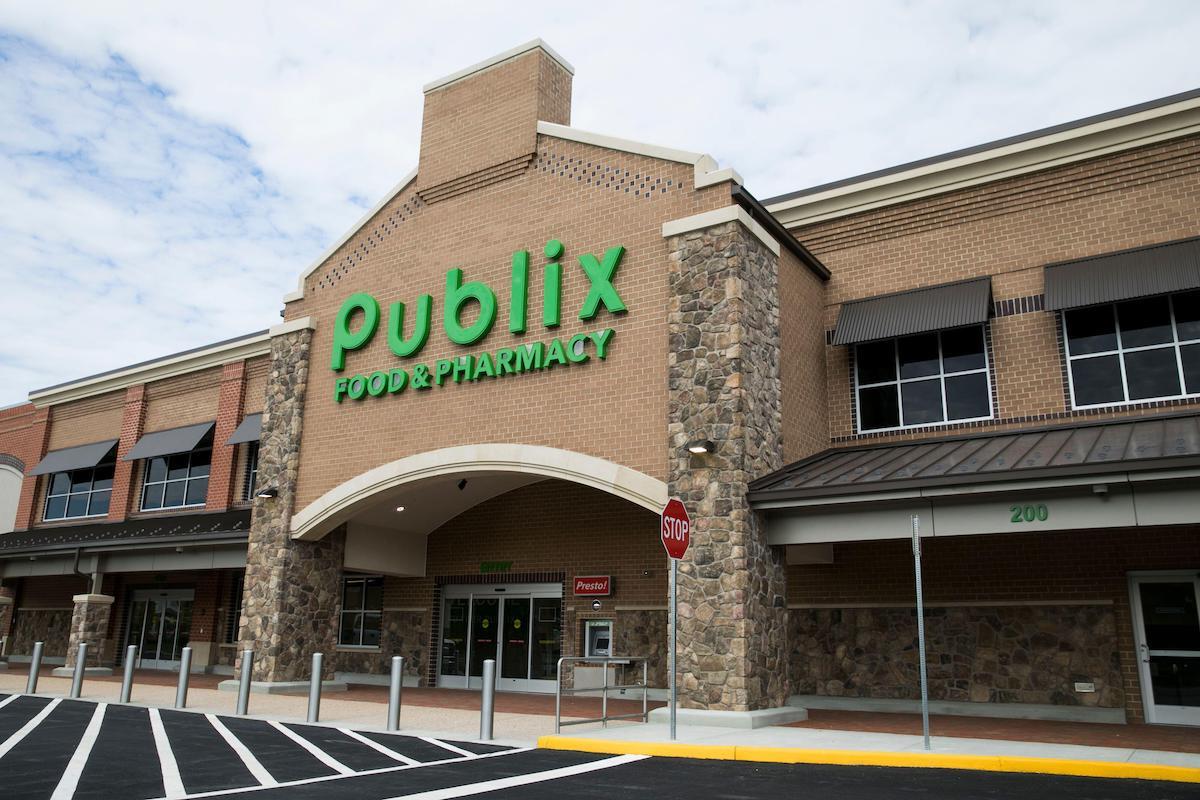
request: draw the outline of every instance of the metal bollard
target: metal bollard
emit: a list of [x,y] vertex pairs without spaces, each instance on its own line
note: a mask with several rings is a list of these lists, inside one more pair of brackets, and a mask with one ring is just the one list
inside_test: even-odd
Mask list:
[[307,722],[314,723],[319,721],[319,711],[321,695],[323,664],[323,653],[315,652],[312,657],[309,698],[307,718]]
[[254,654],[253,650],[247,649],[242,654],[240,679],[237,702],[236,715],[245,716],[248,712],[248,706],[253,668]]
[[38,641],[33,644],[34,646],[30,664],[30,669],[26,689],[26,694],[32,694],[36,693],[39,674],[43,654],[44,642]]
[[135,664],[137,659],[137,653],[138,649],[137,645],[129,645],[126,652],[124,670],[119,703],[130,703]]
[[176,710],[186,708],[187,695],[189,686],[192,651],[191,647],[183,647],[181,655],[181,662],[175,706]]
[[73,674],[71,687],[69,696],[72,698],[79,698],[81,694],[88,648],[88,643],[82,642],[78,645],[77,656],[77,660]]
[[488,659],[483,662],[482,678],[483,682],[481,708],[480,733],[480,740],[491,740],[493,735],[494,698],[495,692],[495,672],[496,662],[492,659]]
[[399,724],[401,705],[403,658],[395,655],[391,660],[391,668],[389,690],[387,725],[387,731],[399,731]]

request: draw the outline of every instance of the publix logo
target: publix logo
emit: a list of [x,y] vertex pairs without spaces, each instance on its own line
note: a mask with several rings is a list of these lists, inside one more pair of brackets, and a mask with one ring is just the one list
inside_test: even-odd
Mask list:
[[[442,386],[449,381],[459,383],[501,378],[584,363],[593,357],[604,361],[614,330],[605,329],[449,358],[334,379],[334,401],[356,400]],[[411,315],[411,329],[406,331],[407,306],[403,301],[390,304],[385,319],[380,304],[371,294],[358,292],[347,297],[336,316],[330,369],[337,373],[343,372],[347,353],[367,346],[383,326],[391,353],[400,358],[416,358],[428,341],[436,312],[433,297],[428,293],[418,297]],[[462,269],[448,269],[440,316],[447,339],[465,347],[481,341],[491,332],[501,312],[493,289],[481,281],[465,282]],[[626,249],[619,245],[607,249],[601,257],[587,252],[577,257],[578,266],[589,282],[589,291],[577,314],[580,321],[593,320],[602,307],[612,314],[623,314],[628,310],[612,284]],[[552,238],[542,250],[548,262],[541,268],[541,325],[551,331],[561,325],[564,244]],[[523,249],[512,254],[510,302],[506,310],[509,334],[524,335],[529,327],[530,257]],[[479,309],[474,321],[465,326],[461,321],[464,309],[473,302]]]

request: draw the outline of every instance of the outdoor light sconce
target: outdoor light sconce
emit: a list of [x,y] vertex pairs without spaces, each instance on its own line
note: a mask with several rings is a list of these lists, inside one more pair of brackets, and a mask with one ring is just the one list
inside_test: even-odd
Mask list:
[[277,488],[273,486],[267,487],[257,492],[256,497],[264,499],[272,499],[277,497],[279,493]]
[[692,454],[697,455],[711,453],[715,449],[715,445],[713,441],[706,439],[701,440],[694,440],[688,443],[687,450]]
[[598,599],[592,600],[592,607],[593,611],[600,611],[602,607],[602,602]]

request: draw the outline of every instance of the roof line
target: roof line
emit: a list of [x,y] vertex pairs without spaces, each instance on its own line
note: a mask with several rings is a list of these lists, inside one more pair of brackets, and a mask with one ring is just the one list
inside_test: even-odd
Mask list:
[[536,38],[521,45],[502,52],[468,67],[456,71],[448,75],[425,84],[423,88],[423,93],[427,94],[477,73],[491,68],[535,50],[539,49],[556,62],[569,74],[573,76],[575,71],[570,63],[540,38]]

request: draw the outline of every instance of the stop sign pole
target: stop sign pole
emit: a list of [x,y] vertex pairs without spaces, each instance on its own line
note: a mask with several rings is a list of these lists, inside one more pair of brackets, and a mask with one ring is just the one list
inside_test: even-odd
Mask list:
[[679,560],[683,558],[690,544],[690,518],[682,502],[677,498],[670,498],[661,515],[660,532],[661,540],[668,555],[671,564],[670,575],[670,595],[669,648],[670,740],[676,740],[677,704],[677,669],[676,665],[677,645],[677,577]]

